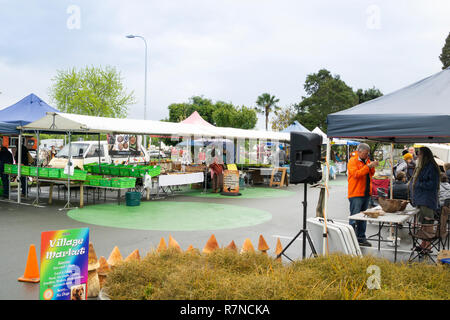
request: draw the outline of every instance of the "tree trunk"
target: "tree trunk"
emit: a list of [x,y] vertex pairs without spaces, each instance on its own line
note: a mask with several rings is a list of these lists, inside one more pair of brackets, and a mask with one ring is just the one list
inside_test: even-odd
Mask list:
[[269,116],[268,111],[266,107],[266,111],[265,114],[266,118],[265,125],[266,131],[268,131],[268,114]]

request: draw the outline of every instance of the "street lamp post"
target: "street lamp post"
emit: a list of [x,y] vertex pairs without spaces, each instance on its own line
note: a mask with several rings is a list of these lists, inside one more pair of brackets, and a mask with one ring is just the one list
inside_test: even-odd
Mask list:
[[144,120],[146,120],[147,99],[147,43],[144,37],[137,35],[127,35],[126,37],[131,39],[134,38],[140,38],[144,41],[145,47],[145,79],[144,98]]

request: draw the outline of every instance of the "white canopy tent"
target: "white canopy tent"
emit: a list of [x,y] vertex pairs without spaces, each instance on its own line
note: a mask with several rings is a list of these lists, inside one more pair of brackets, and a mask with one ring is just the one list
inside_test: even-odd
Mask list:
[[222,137],[244,139],[255,139],[276,140],[286,142],[290,141],[290,133],[250,130],[225,127],[215,127],[197,126],[192,124],[147,120],[126,119],[98,117],[64,113],[49,112],[45,117],[19,128],[26,131],[64,132],[85,133],[111,133],[124,134],[129,133],[146,135],[147,134],[157,134],[181,136],[194,136],[217,137]]
[[[160,121],[127,119],[99,117],[55,112],[47,112],[45,116],[33,122],[17,128],[22,131],[32,131],[36,133],[42,132],[69,133],[69,140],[71,134],[99,134],[103,133],[124,134],[150,135],[154,134],[190,137],[199,137],[239,139],[255,139],[286,142],[290,142],[290,133],[274,132],[238,129],[226,127],[202,126],[186,123],[177,123]],[[70,205],[70,186],[69,188],[67,205]],[[18,199],[18,203],[22,202],[19,194]],[[21,151],[19,147],[19,160],[21,155]],[[67,182],[70,184],[70,174]]]

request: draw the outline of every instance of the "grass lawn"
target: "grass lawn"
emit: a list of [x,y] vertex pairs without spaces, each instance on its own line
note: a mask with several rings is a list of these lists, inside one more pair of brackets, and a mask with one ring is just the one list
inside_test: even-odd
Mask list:
[[[428,300],[433,299],[446,300],[450,299],[450,271],[447,266],[419,263],[407,265],[369,256],[359,257],[332,254],[328,257],[312,258],[288,264],[284,264],[260,253],[252,253],[238,254],[228,249],[219,249],[208,255],[196,253],[178,253],[172,250],[160,253],[152,252],[140,261],[131,261],[122,263],[109,274],[104,289],[112,299],[169,299],[223,300],[250,299],[260,300],[323,299],[343,300],[412,299]],[[374,284],[370,266],[380,271],[380,289],[368,289],[368,283]]]

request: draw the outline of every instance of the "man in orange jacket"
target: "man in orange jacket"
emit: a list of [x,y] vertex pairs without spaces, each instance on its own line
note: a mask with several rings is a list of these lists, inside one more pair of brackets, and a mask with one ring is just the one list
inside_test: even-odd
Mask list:
[[[378,164],[378,161],[370,162],[369,155],[370,147],[364,143],[358,144],[356,155],[349,160],[348,167],[348,196],[350,204],[350,216],[361,212],[367,210],[370,201],[371,189],[371,179],[375,172],[375,168]],[[355,231],[358,241],[361,246],[371,246],[371,244],[367,241],[365,233],[366,229],[366,221],[350,220],[350,225],[352,225]]]

